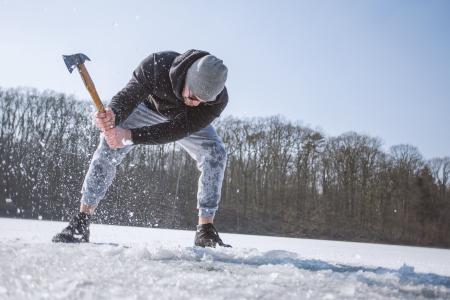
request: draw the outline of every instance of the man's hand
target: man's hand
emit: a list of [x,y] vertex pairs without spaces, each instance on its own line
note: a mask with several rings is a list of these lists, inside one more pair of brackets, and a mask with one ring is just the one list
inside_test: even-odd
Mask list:
[[129,129],[125,129],[120,127],[115,127],[107,130],[103,132],[105,139],[107,143],[111,149],[115,149],[122,148],[128,145],[132,145],[131,135],[131,131]]
[[106,110],[104,113],[98,112],[95,113],[94,117],[96,126],[103,132],[105,132],[115,127],[115,115],[113,111],[109,108],[106,108]]

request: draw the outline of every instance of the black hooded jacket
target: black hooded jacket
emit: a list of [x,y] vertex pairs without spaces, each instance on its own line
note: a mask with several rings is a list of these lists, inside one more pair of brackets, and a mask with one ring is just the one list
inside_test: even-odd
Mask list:
[[126,120],[136,107],[143,102],[152,110],[167,118],[166,122],[131,130],[133,144],[162,144],[172,142],[184,138],[209,125],[213,120],[219,116],[226,106],[228,101],[228,96],[226,88],[218,95],[215,101],[200,104],[196,107],[190,107],[184,104],[182,94],[187,70],[196,60],[210,53],[198,50],[190,50],[182,54],[170,51],[154,53],[144,59],[135,70],[131,79],[125,87],[112,98],[110,106],[116,117],[116,125]]

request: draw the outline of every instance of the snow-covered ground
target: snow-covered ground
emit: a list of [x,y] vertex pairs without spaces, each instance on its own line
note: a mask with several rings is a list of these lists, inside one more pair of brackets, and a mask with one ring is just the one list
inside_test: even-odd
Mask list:
[[51,237],[64,227],[66,223],[34,220],[0,219],[0,299],[232,299],[436,299],[450,299],[450,250],[399,246],[230,234],[221,233],[223,240],[235,248],[204,249],[193,247],[194,231],[185,231],[100,225],[92,224],[91,229],[91,243],[76,245],[50,243]]

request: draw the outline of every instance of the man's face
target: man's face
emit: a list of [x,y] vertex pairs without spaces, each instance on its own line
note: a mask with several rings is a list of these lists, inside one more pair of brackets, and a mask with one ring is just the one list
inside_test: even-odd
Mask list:
[[207,102],[194,96],[188,87],[186,83],[185,85],[182,92],[182,96],[184,100],[185,105],[192,107],[195,107],[202,103]]

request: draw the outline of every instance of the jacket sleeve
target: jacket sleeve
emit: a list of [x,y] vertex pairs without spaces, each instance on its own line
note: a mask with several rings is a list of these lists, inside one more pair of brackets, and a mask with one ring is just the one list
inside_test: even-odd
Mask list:
[[124,88],[113,97],[109,105],[115,115],[115,123],[117,125],[127,119],[134,109],[150,95],[153,90],[154,81],[153,70],[153,55],[148,56],[134,71],[131,79]]
[[165,122],[145,127],[133,129],[131,130],[133,143],[136,144],[147,144],[151,145],[168,143],[176,141],[186,137],[196,132],[212,123],[220,114],[224,109],[228,100],[227,96],[221,101],[213,105],[209,104],[203,104],[196,107],[190,107],[186,106],[183,112],[179,114],[174,118]]

